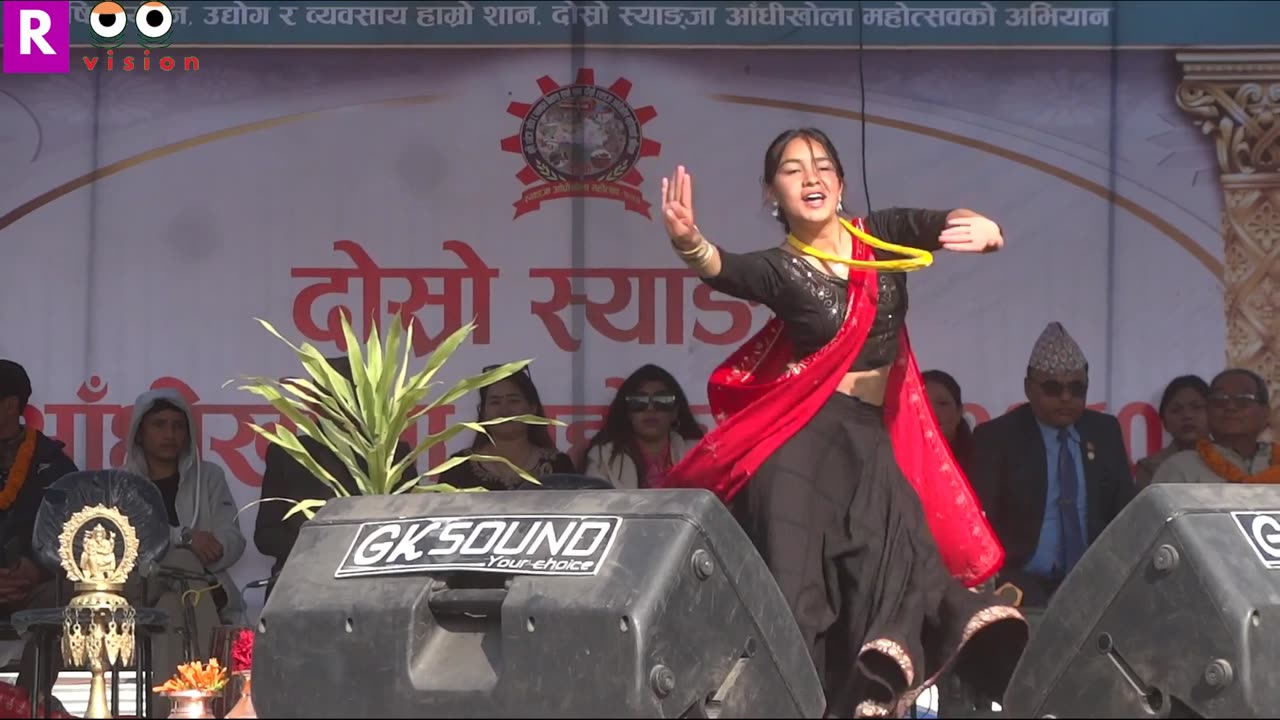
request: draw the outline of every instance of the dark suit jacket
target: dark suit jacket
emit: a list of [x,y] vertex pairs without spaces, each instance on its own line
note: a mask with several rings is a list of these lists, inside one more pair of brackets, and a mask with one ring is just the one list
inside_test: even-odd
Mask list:
[[[315,476],[277,444],[268,445],[261,491],[261,499],[282,498],[295,501],[310,499],[332,499],[336,494],[325,482]],[[303,514],[297,513],[287,519],[283,518],[293,506],[289,503],[273,501],[259,504],[254,537],[256,546],[262,554],[276,558],[271,571],[273,576],[279,573],[292,550],[302,526],[307,521]],[[310,437],[303,435],[298,438],[304,447],[352,495],[360,495],[358,486],[343,462]],[[396,458],[401,460],[412,450],[404,441],[397,443]],[[407,468],[403,476],[406,480],[417,475],[416,463]]]
[[[1019,586],[1027,593],[1026,605],[1040,604],[1038,594],[1051,594],[1056,587],[1033,581],[1021,571],[1035,553],[1039,541],[1048,489],[1047,454],[1042,434],[1029,405],[1024,405],[977,427],[974,432],[974,458],[970,481],[982,504],[988,520],[1006,551],[1005,565],[1000,577]],[[1087,539],[1091,544],[1136,494],[1130,464],[1119,423],[1113,415],[1087,410],[1075,426],[1080,435],[1087,499]],[[1089,459],[1089,447],[1094,450],[1094,459]]]

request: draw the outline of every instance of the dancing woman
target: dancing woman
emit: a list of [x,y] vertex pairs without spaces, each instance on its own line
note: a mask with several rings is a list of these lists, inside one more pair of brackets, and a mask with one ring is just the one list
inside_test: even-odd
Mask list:
[[784,245],[741,255],[718,248],[703,236],[694,222],[692,177],[681,167],[663,183],[663,213],[668,234],[678,255],[713,289],[770,307],[773,319],[712,374],[707,395],[719,425],[672,470],[664,487],[710,488],[734,508],[788,600],[824,685],[830,717],[901,715],[942,671],[951,671],[986,697],[1001,697],[1027,639],[1026,623],[1017,611],[992,596],[966,590],[996,574],[1004,556],[932,413],[905,331],[906,279],[902,272],[876,272],[876,267],[904,265],[868,243],[879,237],[918,257],[938,249],[978,253],[998,250],[1004,242],[997,224],[971,211],[884,210],[850,221],[839,216],[845,174],[835,148],[823,132],[809,128],[783,132],[766,150],[764,187],[788,236]]

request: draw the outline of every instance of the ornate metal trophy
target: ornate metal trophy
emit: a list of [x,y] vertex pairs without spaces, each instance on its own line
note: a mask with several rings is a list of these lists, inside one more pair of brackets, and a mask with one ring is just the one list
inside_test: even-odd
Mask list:
[[[136,532],[126,517],[114,508],[98,505],[78,511],[66,522],[59,538],[59,557],[63,568],[74,584],[75,595],[65,610],[62,649],[63,659],[69,666],[89,668],[91,675],[90,697],[85,718],[109,718],[105,677],[107,670],[116,665],[124,666],[132,662],[135,647],[134,624],[136,613],[124,597],[125,583],[138,558],[139,542]],[[76,545],[80,547],[77,560]]]

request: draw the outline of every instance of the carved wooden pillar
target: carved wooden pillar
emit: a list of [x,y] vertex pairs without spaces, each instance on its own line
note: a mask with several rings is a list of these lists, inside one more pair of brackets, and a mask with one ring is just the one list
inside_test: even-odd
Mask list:
[[1227,334],[1227,366],[1252,369],[1268,381],[1271,391],[1272,433],[1280,436],[1280,52],[1197,52],[1176,54],[1184,75],[1176,93],[1178,106],[1193,117],[1204,133],[1214,138],[1225,205],[1223,225],[1225,247],[1223,280]]

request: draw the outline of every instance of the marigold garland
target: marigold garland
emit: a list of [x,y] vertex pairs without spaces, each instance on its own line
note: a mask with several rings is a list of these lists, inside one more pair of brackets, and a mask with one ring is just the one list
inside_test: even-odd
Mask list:
[[1197,451],[1204,462],[1213,472],[1229,482],[1245,484],[1280,484],[1280,444],[1273,443],[1271,449],[1270,467],[1251,476],[1225,458],[1211,442],[1205,439],[1200,439],[1197,444]]
[[37,442],[37,432],[32,428],[28,427],[25,431],[25,437],[19,448],[4,487],[0,492],[0,510],[8,510],[16,501],[30,474],[31,465],[34,458]]
[[219,692],[226,686],[228,678],[225,668],[221,667],[216,658],[211,658],[207,665],[198,660],[178,665],[175,674],[162,685],[153,687],[153,692],[160,693],[169,693],[195,691],[213,693]]

